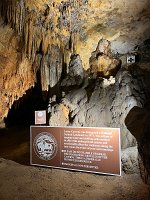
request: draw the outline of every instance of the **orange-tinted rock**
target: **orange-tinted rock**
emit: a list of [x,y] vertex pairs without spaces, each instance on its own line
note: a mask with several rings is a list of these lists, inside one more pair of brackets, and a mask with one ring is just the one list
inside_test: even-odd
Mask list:
[[2,36],[0,42],[0,121],[5,117],[7,116],[8,112],[15,100],[17,100],[25,94],[27,90],[33,86],[36,80],[35,79],[35,74],[31,64],[26,58],[23,58],[22,61],[19,59],[21,57],[20,53],[17,52],[17,42],[12,39],[13,34],[14,34],[12,30],[10,28],[6,27],[5,28],[5,29],[0,28],[0,33]]
[[111,76],[115,76],[121,66],[121,61],[118,59],[113,57],[111,53],[111,45],[109,41],[107,40],[102,40],[104,39],[100,40],[96,49],[96,51],[92,52],[92,56],[90,58],[90,74],[91,74],[93,78],[99,77],[108,78]]

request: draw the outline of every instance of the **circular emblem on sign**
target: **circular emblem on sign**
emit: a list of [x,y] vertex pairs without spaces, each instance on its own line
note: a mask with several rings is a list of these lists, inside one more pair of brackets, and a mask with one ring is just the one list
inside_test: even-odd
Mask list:
[[38,113],[38,117],[42,117],[43,116],[43,112],[39,111]]
[[57,146],[58,148],[57,142],[55,138],[52,134],[45,132],[39,134],[35,137],[34,142],[34,149],[37,156],[41,159],[46,160],[50,160],[55,157],[55,156],[57,152]]

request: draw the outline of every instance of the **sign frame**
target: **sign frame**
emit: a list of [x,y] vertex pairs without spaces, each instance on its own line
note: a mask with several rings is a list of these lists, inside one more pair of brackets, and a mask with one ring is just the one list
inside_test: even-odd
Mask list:
[[[32,125],[31,127],[30,125],[30,165],[35,166],[50,168],[54,168],[59,169],[72,171],[81,172],[86,172],[96,174],[101,174],[108,175],[121,176],[121,149],[120,132],[120,128],[98,127],[82,127],[66,126],[67,127],[59,126],[45,126],[41,125],[43,126]],[[82,169],[73,168],[63,167],[51,165],[40,164],[34,163],[33,164],[32,159],[33,151],[32,153],[33,148],[32,133],[32,128],[36,128],[34,127],[39,128],[37,127],[42,128],[59,128],[68,129],[68,128],[72,129],[76,128],[77,129],[97,129],[97,130],[101,129],[114,130],[118,130],[118,147],[119,167],[119,171],[118,175],[117,173],[108,173],[107,171],[107,173],[100,171],[102,172],[98,171],[94,171]]]

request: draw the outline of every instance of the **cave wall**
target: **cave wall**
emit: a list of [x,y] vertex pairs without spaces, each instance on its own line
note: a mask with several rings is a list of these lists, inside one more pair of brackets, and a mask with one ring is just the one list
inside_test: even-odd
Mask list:
[[26,57],[25,59],[25,57],[21,59],[21,53],[18,53],[17,47],[17,43],[14,31],[7,26],[4,27],[0,26],[0,36],[1,34],[0,43],[0,121],[2,121],[4,117],[7,117],[9,109],[10,109],[14,102],[15,101],[16,101],[25,94],[28,89],[32,87],[35,83],[36,75],[33,70],[32,65]]
[[[92,53],[95,49],[99,40],[103,38],[111,41],[112,50],[115,55],[117,53],[122,54],[133,51],[134,47],[149,37],[149,30],[150,24],[149,17],[148,0],[140,0],[129,2],[126,0],[122,1],[114,0],[116,1],[84,0],[77,0],[63,1],[59,0],[55,1],[49,0],[38,0],[40,1],[30,0],[25,1],[23,0],[10,0],[6,1],[2,0],[0,3],[1,27],[1,31],[7,31],[5,26],[8,25],[11,27],[10,32],[6,42],[1,42],[1,50],[6,52],[6,57],[10,57],[9,53],[11,54],[14,64],[10,67],[12,72],[11,77],[12,83],[19,81],[15,86],[18,90],[17,94],[14,92],[7,92],[11,86],[4,86],[4,83],[1,83],[1,91],[3,91],[1,98],[4,98],[3,105],[8,103],[7,107],[10,108],[14,100],[17,99],[24,94],[26,90],[33,86],[36,81],[35,75],[38,69],[41,71],[41,82],[43,91],[47,91],[61,81],[62,74],[66,73],[68,69],[71,54],[79,54],[81,58],[84,70],[89,68],[89,59]],[[15,69],[21,65],[19,73],[17,70],[16,74],[22,73],[23,75],[23,87],[20,82],[19,77],[14,81],[13,79]],[[8,110],[5,105],[5,109],[1,109],[1,119],[7,116]],[[9,40],[9,46],[11,46],[15,39],[16,41],[13,48],[8,48],[7,43]],[[2,73],[1,80],[7,80],[6,75]],[[2,68],[7,68],[7,65],[2,63]],[[23,71],[25,67],[27,71]],[[2,48],[4,44],[5,49]]]

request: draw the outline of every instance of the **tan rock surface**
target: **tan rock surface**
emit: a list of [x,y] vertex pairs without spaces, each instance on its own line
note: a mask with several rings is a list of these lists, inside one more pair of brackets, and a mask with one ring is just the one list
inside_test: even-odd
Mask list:
[[[83,67],[87,69],[89,66],[89,58],[92,51],[94,51],[98,41],[102,38],[110,40],[112,43],[113,50],[116,52],[123,53],[131,52],[136,45],[149,38],[150,23],[149,19],[150,15],[149,6],[149,0],[132,0],[132,2],[125,0],[121,1],[117,0],[109,0],[103,1],[99,0],[79,1],[76,0],[72,1],[66,1],[56,0],[57,1],[41,0],[37,1],[33,0],[28,0],[25,5],[32,13],[32,15],[30,11],[27,15],[30,22],[30,30],[28,23],[24,24],[21,24],[21,26],[25,27],[26,43],[25,45],[28,45],[28,53],[29,55],[31,52],[31,48],[29,46],[33,41],[34,38],[36,41],[36,46],[38,49],[41,40],[43,39],[43,44],[44,52],[46,52],[48,45],[53,43],[58,44],[65,50],[65,54],[68,54],[66,46],[65,38],[70,36],[72,44],[72,50],[80,55],[83,62]],[[49,8],[49,11],[45,17],[41,14],[46,12],[47,4]],[[44,24],[42,27],[40,24],[39,15]],[[16,28],[20,27],[17,21],[16,21]],[[52,30],[49,28],[52,24]],[[35,38],[31,37],[33,34]],[[59,19],[63,16],[62,20]],[[30,33],[28,34],[29,29]]]
[[69,122],[69,115],[68,117],[69,113],[69,109],[65,106],[62,104],[58,104],[60,105],[56,105],[55,109],[54,107],[54,112],[55,114],[50,117],[50,121],[49,125],[56,126],[60,125],[59,124],[59,123],[63,126],[67,126]]
[[7,116],[8,112],[15,100],[17,100],[25,94],[27,90],[33,86],[34,86],[35,80],[35,74],[31,64],[26,58],[24,58],[20,61],[21,54],[17,52],[17,41],[15,37],[13,30],[8,27],[4,27],[4,28],[0,27],[0,36],[1,34],[0,43],[0,121],[5,117]]
[[101,77],[110,78],[108,77],[115,75],[113,74],[117,74],[113,72],[116,72],[114,71],[118,72],[117,71],[117,69],[116,69],[119,64],[119,63],[120,62],[115,59],[109,57],[105,55],[101,56],[99,56],[96,60],[96,58],[89,64],[91,64],[90,66],[90,70],[92,74],[95,74]]

